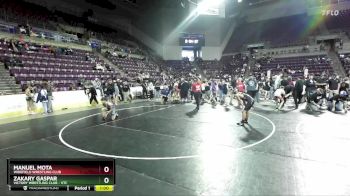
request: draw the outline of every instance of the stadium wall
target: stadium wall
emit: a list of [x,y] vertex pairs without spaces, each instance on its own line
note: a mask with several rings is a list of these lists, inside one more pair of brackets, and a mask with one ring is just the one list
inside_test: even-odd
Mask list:
[[205,45],[202,49],[202,58],[205,60],[209,60],[220,59],[223,50],[226,45],[227,40],[226,39],[230,37],[232,33],[232,23],[231,19],[227,19],[221,18],[217,16],[199,16],[181,25],[164,21],[162,26],[163,28],[163,32],[168,32],[168,34],[164,35],[163,46],[163,56],[164,60],[177,60],[181,59],[181,54],[182,48],[179,43],[180,34],[184,32],[189,33],[199,33],[205,35]]
[[177,45],[164,45],[163,48],[163,55],[162,55],[164,60],[180,60],[181,58],[182,47],[181,47]]
[[162,56],[163,54],[163,48],[161,44],[146,34],[144,33],[140,30],[132,25],[130,25],[130,34],[136,38],[141,42],[153,50],[159,55]]
[[205,60],[216,60],[214,59],[220,60],[221,58],[222,53],[222,49],[219,45],[219,47],[203,47],[202,50],[202,57],[203,55],[202,59]]
[[[83,90],[78,90],[76,91],[69,91],[53,92],[53,111],[57,111],[65,109],[69,109],[85,107],[90,106],[88,97]],[[25,115],[27,114],[26,98],[25,94],[16,94],[14,95],[8,95],[0,96],[1,103],[7,103],[5,104],[0,104],[0,119],[18,116]],[[142,95],[142,87],[131,87],[130,90],[133,97],[137,95]],[[36,104],[36,112],[39,113],[43,112],[41,102]],[[97,97],[99,101],[101,97],[99,91],[97,91],[98,95]]]
[[248,23],[249,22],[254,22],[258,21],[271,19],[275,18],[288,16],[306,13],[307,11],[307,6],[305,0],[294,0],[292,1],[279,1],[279,2],[263,6],[254,7],[249,9],[245,11],[245,17]]

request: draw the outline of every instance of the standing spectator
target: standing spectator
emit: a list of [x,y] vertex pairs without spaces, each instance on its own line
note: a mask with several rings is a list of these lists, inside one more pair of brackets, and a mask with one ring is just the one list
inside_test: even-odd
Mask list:
[[147,90],[146,85],[145,83],[142,83],[141,87],[142,85],[142,95],[143,99],[147,99],[148,98],[148,94]]
[[228,83],[224,81],[222,84],[222,97],[221,104],[225,104],[223,105],[227,106],[226,98],[228,93]]
[[269,78],[265,78],[267,79],[264,81],[263,89],[265,92],[264,100],[267,100],[271,99],[271,95],[272,96],[270,91],[272,87],[271,86],[271,80]]
[[230,100],[229,104],[232,105],[233,105],[233,100],[235,96],[235,91],[237,83],[237,78],[235,75],[235,78],[234,76],[232,80],[231,77],[230,77],[229,81],[230,79],[230,83],[229,92]]
[[348,111],[347,107],[349,106],[347,104],[348,100],[347,102],[349,95],[349,89],[348,78],[344,78],[343,82],[341,84],[340,82],[339,93],[339,98],[341,101],[343,105],[343,109],[346,114]]
[[218,92],[219,102],[222,103],[223,103],[223,99],[222,101],[223,97],[223,80],[220,80],[218,84]]
[[107,96],[107,99],[115,95],[115,87],[112,79],[108,79],[106,83],[105,82],[104,90],[104,94],[106,98]]
[[333,74],[333,77],[329,79],[328,84],[330,92],[330,97],[334,97],[333,96],[338,94],[339,87],[340,81],[335,74],[334,76]]
[[298,77],[296,82],[295,84],[294,93],[293,91],[293,96],[296,108],[297,109],[298,109],[298,105],[301,103],[302,99],[305,89],[304,80],[300,77]]
[[280,73],[280,74],[273,77],[274,84],[273,88],[274,87],[273,89],[275,90],[279,89],[282,79],[282,73]]
[[49,114],[48,113],[48,97],[47,88],[47,84],[44,83],[42,86],[42,87],[39,91],[37,98],[36,103],[41,102],[43,107],[43,115]]
[[53,85],[51,81],[49,81],[47,87],[48,103],[48,113],[52,113],[53,111],[52,103],[53,99]]
[[197,81],[192,84],[192,90],[196,103],[196,110],[199,110],[200,101],[201,97],[201,82],[199,78],[198,77]]
[[190,88],[190,87],[189,83],[182,78],[181,81],[180,85],[179,83],[180,92],[181,102],[184,103],[188,101],[187,99],[188,97],[188,92]]
[[206,82],[204,88],[204,98],[205,102],[210,103],[211,98],[210,83],[208,82]]
[[215,105],[217,101],[217,94],[218,86],[215,80],[212,80],[211,83],[211,88],[210,86],[211,92],[211,100],[210,98],[211,103]]
[[166,104],[168,100],[170,93],[169,85],[165,84],[163,85],[163,89],[161,90],[162,102],[164,104]]
[[122,101],[123,103],[124,99],[122,88],[122,81],[118,79],[117,80],[117,85],[119,92],[118,90],[120,97],[120,101]]
[[92,83],[95,89],[100,91],[101,95],[100,93],[101,97],[104,97],[104,93],[102,88],[102,84],[100,80],[97,78],[96,77],[94,81],[92,81]]
[[176,81],[173,86],[175,87],[173,87],[172,98],[172,102],[175,103],[180,103],[180,90],[178,86],[179,85]]
[[255,100],[258,104],[260,101],[260,95],[263,93],[261,93],[263,89],[264,83],[262,80],[259,80],[257,84],[257,88]]
[[312,100],[318,100],[315,97],[317,88],[316,85],[316,81],[314,80],[314,76],[315,75],[311,74],[309,75],[309,79],[305,81],[305,87],[306,87],[305,89],[307,97],[307,104],[308,102],[307,108],[309,108],[311,106]]
[[114,85],[114,94],[115,100],[116,102],[121,101],[120,94],[119,85],[118,87],[117,81],[113,81]]
[[122,89],[124,100],[125,102],[129,101],[131,104],[132,98],[131,100],[130,87],[126,81],[125,81],[122,87]]
[[235,89],[237,85],[237,78],[238,80],[237,76],[234,76],[231,80],[231,76],[230,78],[231,84],[230,84],[233,90],[234,89]]
[[99,103],[96,97],[97,95],[97,94],[96,90],[94,86],[91,86],[88,93],[90,96],[90,104],[92,104],[93,99],[98,105]]
[[258,85],[256,80],[255,77],[251,76],[246,83],[247,89],[247,94],[254,98],[255,99],[257,91],[258,91]]
[[322,75],[316,78],[316,82],[317,88],[319,88],[323,89],[324,95],[323,93],[322,98],[321,105],[324,104],[322,105],[327,105],[327,99],[326,101],[327,95],[327,77],[326,79],[325,75]]
[[243,82],[243,79],[242,78],[238,78],[236,83],[236,87],[238,91],[238,92],[243,93],[245,92],[245,86]]
[[270,89],[270,93],[269,91],[270,95],[269,93],[270,97],[270,100],[273,100],[274,98],[274,94],[275,88],[274,90],[275,79],[277,79],[273,77],[269,79]]
[[150,99],[152,99],[154,98],[154,87],[152,82],[149,82],[147,86],[147,88],[149,92],[150,96],[149,95]]
[[32,87],[29,83],[25,91],[27,106],[28,114],[30,115],[35,114],[34,97],[34,92]]
[[160,87],[160,83],[157,81],[155,84],[155,100],[157,101],[160,97],[160,89],[161,91]]

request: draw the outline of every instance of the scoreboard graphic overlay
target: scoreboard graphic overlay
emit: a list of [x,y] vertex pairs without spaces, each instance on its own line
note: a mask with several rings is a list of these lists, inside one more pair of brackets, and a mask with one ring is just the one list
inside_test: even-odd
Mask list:
[[7,182],[10,191],[113,191],[115,184],[115,159],[7,159]]

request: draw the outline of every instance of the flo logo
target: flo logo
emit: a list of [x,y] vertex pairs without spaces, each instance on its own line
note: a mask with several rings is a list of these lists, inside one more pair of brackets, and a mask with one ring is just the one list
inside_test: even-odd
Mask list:
[[338,16],[339,14],[339,10],[322,10],[322,16]]

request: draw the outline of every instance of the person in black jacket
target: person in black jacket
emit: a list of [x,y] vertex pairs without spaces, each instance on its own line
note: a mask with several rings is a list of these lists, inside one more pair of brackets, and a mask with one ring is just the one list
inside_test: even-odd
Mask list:
[[314,94],[315,93],[317,89],[316,84],[316,82],[313,75],[311,74],[310,73],[309,78],[310,79],[306,80],[305,84],[306,88],[307,102],[310,103],[311,101],[311,97],[310,99],[311,94]]
[[179,84],[180,94],[181,102],[184,103],[188,101],[188,92],[190,88],[190,84],[188,82],[183,79],[181,79],[181,83]]
[[147,85],[143,82],[141,86],[142,86],[142,95],[143,99],[147,99],[148,98],[148,94],[146,86]]
[[119,92],[119,93],[121,100],[119,101],[124,101],[124,96],[122,92],[122,81],[121,80],[117,80],[117,85]]
[[89,89],[89,93],[88,93],[90,96],[90,104],[92,104],[92,101],[95,101],[98,105],[99,103],[96,97],[97,95],[96,89],[93,87],[95,86],[91,86]]
[[293,93],[293,96],[295,104],[296,109],[298,109],[298,105],[301,104],[302,99],[304,91],[305,91],[305,84],[304,80],[300,77],[298,77],[296,82],[295,85]]
[[222,85],[222,97],[221,104],[227,106],[226,99],[228,92],[228,84],[227,82],[223,82]]
[[113,79],[108,79],[108,80],[104,87],[104,93],[105,97],[110,98],[113,96],[114,96],[115,90],[114,84],[112,80]]

